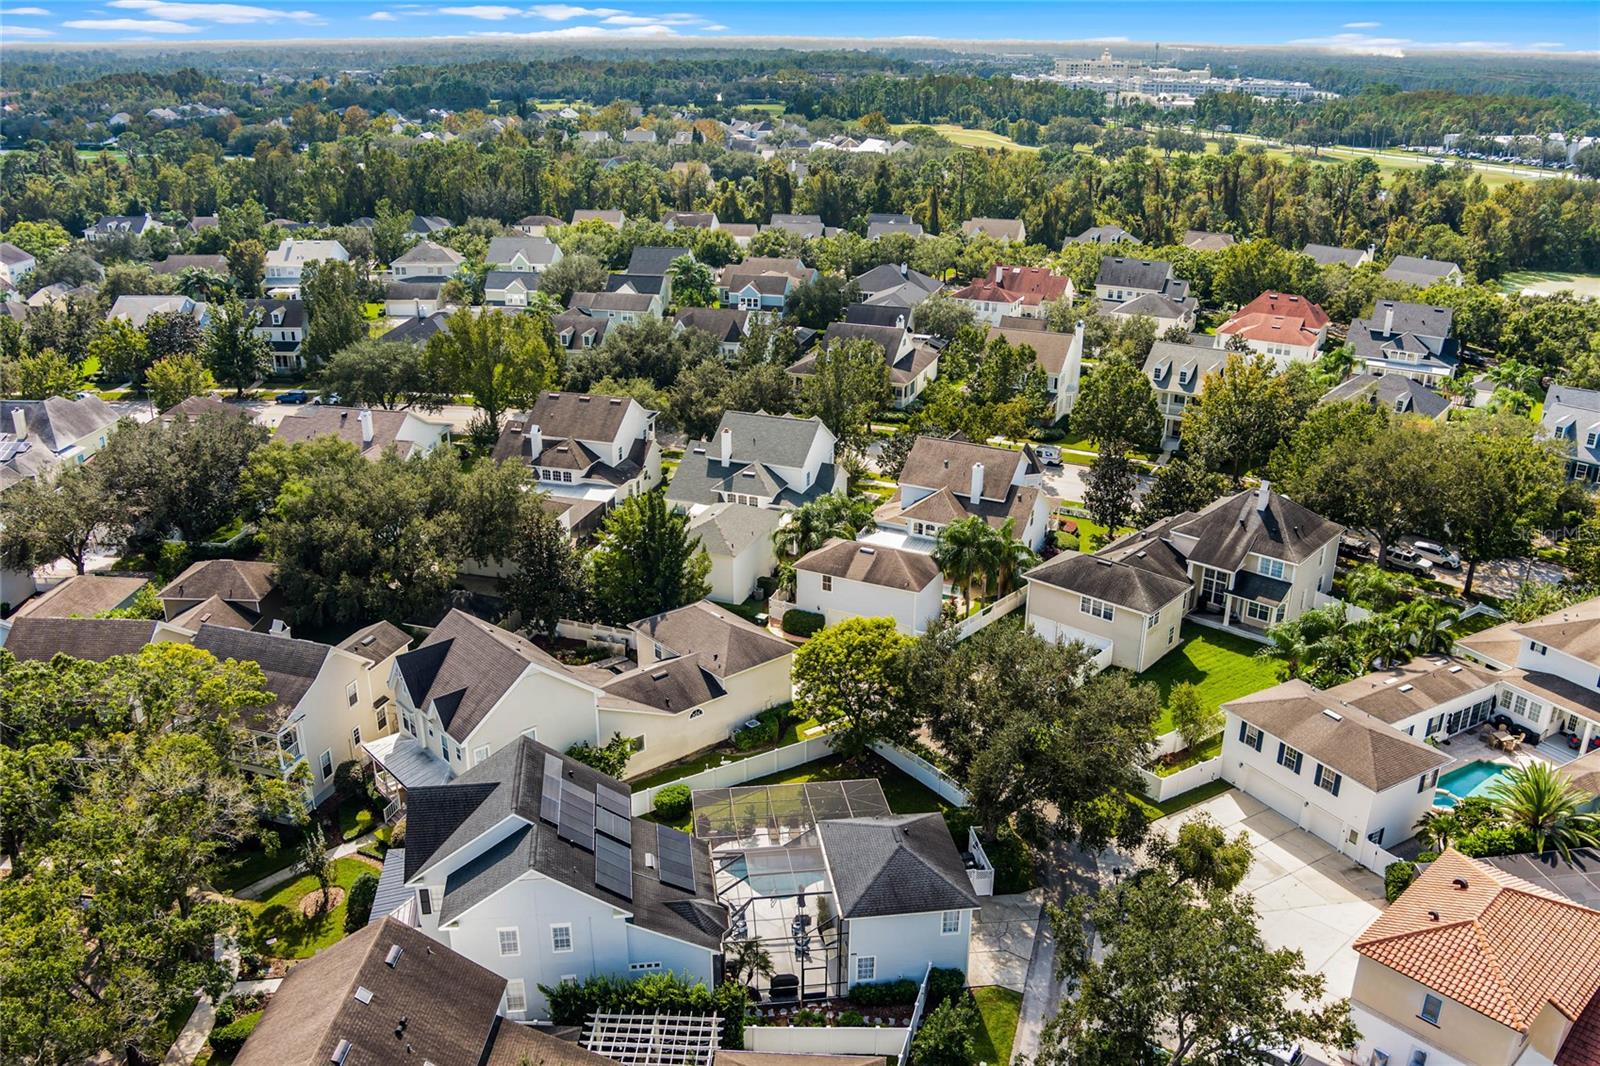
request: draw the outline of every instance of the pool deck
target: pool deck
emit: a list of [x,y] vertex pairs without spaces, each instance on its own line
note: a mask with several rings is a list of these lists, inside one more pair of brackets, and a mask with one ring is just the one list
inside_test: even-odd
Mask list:
[[[1507,768],[1543,762],[1559,767],[1575,760],[1580,753],[1568,747],[1561,736],[1551,736],[1532,748],[1525,747],[1512,754],[1490,746],[1472,733],[1463,733],[1454,738],[1449,752],[1457,759],[1457,764],[1441,776],[1441,780],[1452,772],[1462,769],[1474,762],[1489,762]],[[1481,795],[1482,782],[1468,793]]]

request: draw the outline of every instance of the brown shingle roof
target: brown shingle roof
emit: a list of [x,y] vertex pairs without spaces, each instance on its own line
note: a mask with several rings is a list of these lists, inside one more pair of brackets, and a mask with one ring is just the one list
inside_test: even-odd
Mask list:
[[1060,375],[1065,365],[1075,338],[1074,334],[1040,329],[1002,325],[998,327],[990,327],[988,334],[991,339],[997,336],[1003,337],[1014,347],[1029,347],[1034,351],[1038,365],[1049,375]]
[[[1216,501],[1191,518],[1185,518],[1172,525],[1173,534],[1196,537],[1197,543],[1189,555],[1190,560],[1230,571],[1240,568],[1249,554],[1256,553],[1294,563],[1304,562],[1339,536],[1343,527],[1262,486]],[[1266,507],[1259,506],[1261,493],[1267,493]]]
[[403,458],[409,456],[415,446],[414,442],[397,440],[409,417],[408,412],[371,409],[372,439],[365,444],[359,409],[328,406],[315,406],[305,408],[283,419],[276,432],[277,439],[291,444],[329,436],[337,437],[355,445],[369,458],[378,458],[392,445]]
[[339,645],[341,649],[361,657],[375,664],[408,647],[411,641],[411,636],[390,622],[381,621],[356,632]]
[[1600,597],[1595,597],[1541,617],[1530,623],[1518,627],[1517,631],[1523,638],[1541,643],[1576,657],[1593,662],[1600,662]]
[[1600,986],[1600,914],[1452,850],[1446,851],[1353,943],[1356,951],[1510,1028],[1524,1033],[1549,1003],[1569,1020],[1577,1020]]
[[82,574],[70,577],[53,588],[28,600],[14,613],[13,618],[36,617],[46,618],[93,617],[101,612],[118,608],[134,596],[149,580],[143,575],[130,576],[119,574]]
[[653,616],[633,623],[629,628],[681,656],[699,652],[705,667],[718,676],[726,677],[788,655],[792,652],[792,645],[710,601],[701,600],[678,609]]
[[1373,672],[1326,691],[1330,696],[1356,707],[1390,724],[1395,723],[1469,693],[1495,684],[1497,679],[1486,671],[1468,662],[1445,656],[1428,656],[1415,659],[1403,665]]
[[234,606],[219,596],[213,595],[171,618],[172,624],[192,631],[204,624],[208,624],[243,630],[253,630],[261,617],[257,612]]
[[914,442],[902,468],[899,480],[902,485],[908,484],[932,489],[947,488],[953,493],[964,498],[970,497],[972,466],[978,462],[984,465],[982,496],[987,499],[1003,500],[1008,495],[1018,464],[1026,458],[1021,452],[964,441],[921,436]]
[[941,577],[939,565],[927,554],[880,545],[869,545],[856,541],[833,539],[823,546],[807,554],[795,563],[796,570],[816,573],[906,591],[920,591]]
[[154,635],[157,623],[148,620],[28,617],[11,619],[9,631],[2,646],[19,660],[49,661],[58,653],[79,659],[101,662],[115,656],[136,654]]

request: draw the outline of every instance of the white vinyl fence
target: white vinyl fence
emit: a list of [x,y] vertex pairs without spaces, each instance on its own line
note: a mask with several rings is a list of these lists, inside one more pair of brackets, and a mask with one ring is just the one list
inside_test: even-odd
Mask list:
[[906,1027],[872,1026],[837,1026],[789,1027],[747,1025],[745,1029],[745,1049],[754,1052],[793,1054],[820,1054],[874,1056],[895,1056],[900,1064],[908,1064],[912,1041],[921,1023],[926,1005],[932,968],[931,963],[924,975],[909,1023]]
[[632,793],[632,813],[636,818],[654,810],[656,794],[670,785],[686,785],[690,790],[732,787],[822,759],[832,754],[832,738],[826,734],[732,761],[668,782],[637,790]]
[[919,755],[884,741],[878,741],[871,746],[874,752],[946,801],[956,806],[965,807],[968,803],[967,795],[957,782],[927,760]]
[[584,622],[569,620],[558,620],[556,632],[558,636],[574,640],[618,646],[629,651],[635,647],[636,634],[631,630],[595,622]]
[[1193,789],[1217,780],[1221,775],[1222,760],[1219,756],[1203,761],[1167,776],[1160,776],[1142,767],[1139,770],[1144,792],[1148,798],[1159,803]]
[[1014,591],[984,607],[977,613],[961,621],[958,626],[958,639],[966,639],[1001,618],[1021,608],[1026,602],[1026,587]]

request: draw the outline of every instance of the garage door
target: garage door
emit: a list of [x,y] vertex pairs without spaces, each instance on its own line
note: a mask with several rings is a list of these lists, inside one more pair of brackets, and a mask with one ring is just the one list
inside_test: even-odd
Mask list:
[[1290,789],[1274,780],[1267,774],[1253,767],[1248,767],[1240,784],[1245,791],[1298,825],[1305,803]]
[[1343,833],[1343,822],[1338,816],[1313,804],[1304,808],[1304,812],[1301,824],[1304,829],[1336,848],[1341,848]]

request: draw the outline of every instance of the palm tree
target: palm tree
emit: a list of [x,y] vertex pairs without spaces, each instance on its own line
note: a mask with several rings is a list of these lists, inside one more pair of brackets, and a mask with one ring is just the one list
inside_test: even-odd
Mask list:
[[1350,602],[1375,612],[1383,612],[1410,600],[1418,593],[1419,586],[1415,579],[1407,575],[1383,569],[1374,564],[1366,563],[1353,568],[1345,579],[1346,596]]
[[692,255],[686,254],[673,259],[668,268],[668,272],[672,279],[672,292],[674,301],[679,307],[709,306],[715,299],[715,276],[710,266],[696,259]]
[[1434,600],[1420,599],[1407,605],[1402,611],[1403,626],[1408,630],[1411,639],[1420,654],[1448,651],[1454,639],[1450,627],[1459,619],[1460,613],[1455,607]]
[[972,601],[972,586],[977,576],[991,559],[992,530],[981,517],[969,516],[951,523],[940,530],[933,555],[945,576],[961,589],[964,601],[969,605]]
[[750,982],[759,977],[770,977],[774,972],[774,965],[769,952],[760,941],[748,938],[734,942],[728,946],[725,961],[726,968],[731,980],[736,981],[745,980],[747,975]]
[[991,576],[997,595],[1005,595],[1018,585],[1020,576],[1039,562],[1039,556],[1023,542],[1014,536],[1014,519],[1008,518],[996,533],[996,542],[993,552]]
[[869,500],[831,493],[807,503],[789,513],[787,520],[772,534],[774,547],[783,556],[798,557],[816,549],[834,537],[853,539],[872,519],[872,505]]
[[1551,764],[1541,761],[1508,770],[1490,785],[1485,794],[1497,807],[1508,824],[1531,832],[1536,853],[1552,848],[1568,860],[1573,848],[1593,846],[1600,842],[1600,814],[1582,810],[1589,798],[1558,773]]
[[1459,823],[1455,815],[1451,810],[1443,808],[1432,808],[1418,819],[1414,827],[1420,835],[1433,845],[1433,851],[1443,851],[1448,848],[1460,829]]
[[1376,660],[1380,668],[1386,669],[1410,659],[1410,633],[1397,618],[1386,615],[1374,617],[1360,628],[1359,643],[1367,660]]

